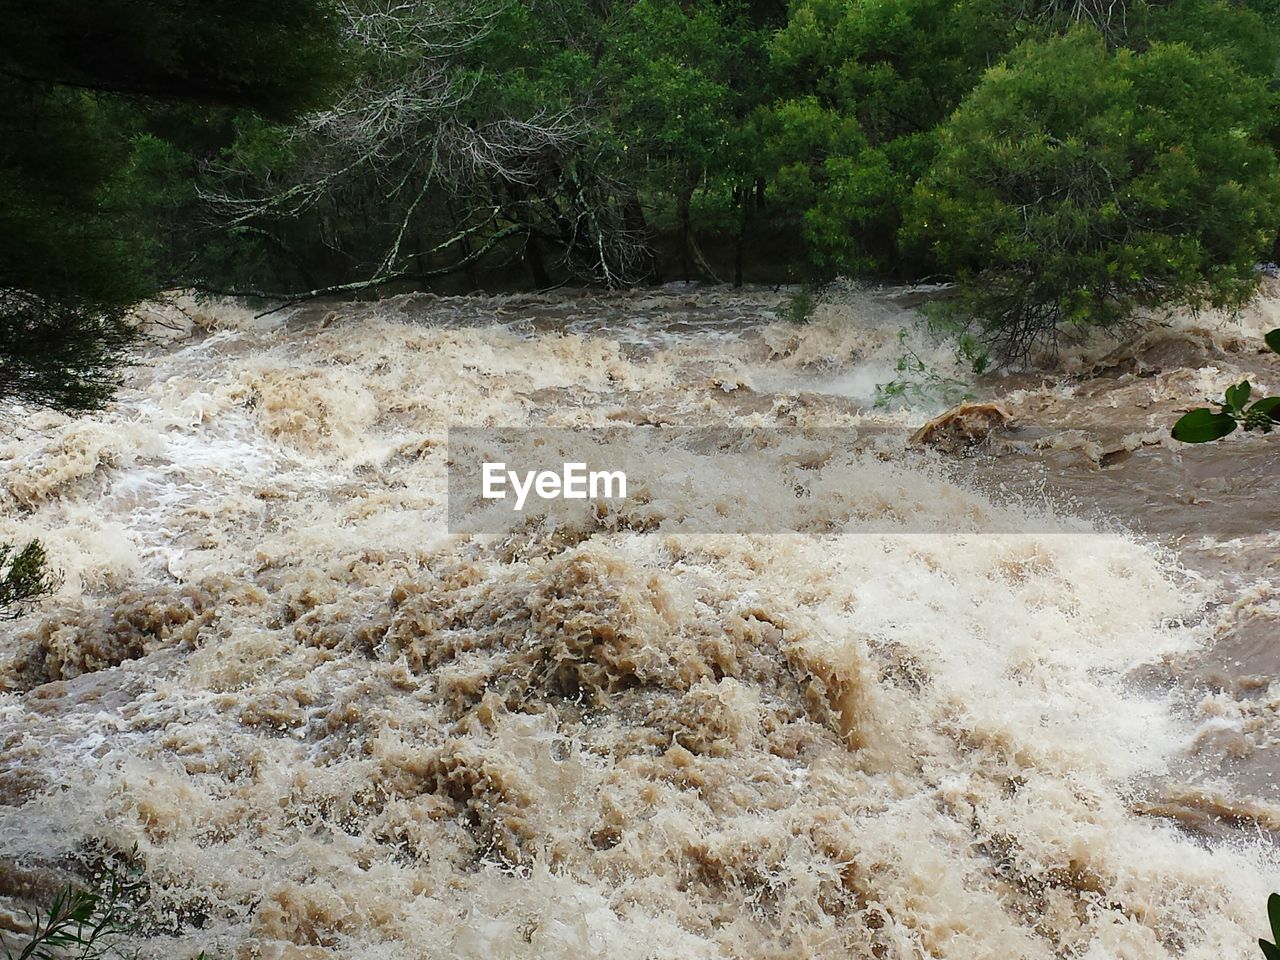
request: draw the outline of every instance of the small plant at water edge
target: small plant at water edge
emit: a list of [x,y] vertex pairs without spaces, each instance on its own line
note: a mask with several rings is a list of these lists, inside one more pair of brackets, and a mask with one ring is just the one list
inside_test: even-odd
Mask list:
[[32,540],[20,551],[8,544],[0,544],[0,619],[12,619],[20,613],[22,604],[51,595],[56,586],[57,580],[47,567],[47,558],[43,545],[37,540]]
[[136,902],[145,889],[145,883],[125,866],[111,865],[106,868],[96,889],[84,889],[69,885],[62,889],[45,909],[31,914],[29,939],[18,950],[3,944],[5,960],[106,960],[110,958],[126,960],[137,955],[123,949],[119,942],[137,926],[133,916]]
[[1266,960],[1280,960],[1280,894],[1272,893],[1268,899],[1267,909],[1273,940],[1272,942],[1259,938],[1259,945]]
[[[1189,411],[1176,422],[1172,430],[1173,439],[1189,443],[1201,443],[1221,439],[1241,427],[1245,430],[1269,433],[1280,421],[1280,397],[1264,397],[1251,402],[1252,386],[1248,380],[1227,388],[1223,400],[1214,402],[1220,409],[1199,408]],[[1266,334],[1265,342],[1273,352],[1280,353],[1280,328]]]

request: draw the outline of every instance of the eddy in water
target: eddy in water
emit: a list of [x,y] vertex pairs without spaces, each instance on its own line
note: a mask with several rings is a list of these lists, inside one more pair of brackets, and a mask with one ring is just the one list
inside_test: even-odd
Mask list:
[[[1274,616],[1274,524],[1217,522],[1239,507],[1225,485],[1200,484],[1199,530],[1118,525],[1148,507],[1157,521],[1181,471],[1212,474],[1213,451],[1181,452],[1167,436],[1172,411],[1232,382],[1257,356],[1245,346],[1276,308],[1270,300],[1233,322],[1189,319],[1063,381],[992,381],[1008,416],[978,467],[907,439],[938,407],[873,408],[873,384],[889,379],[912,313],[883,298],[852,296],[824,305],[807,326],[781,321],[776,293],[715,291],[408,299],[259,318],[235,303],[189,308],[191,323],[154,345],[107,412],[85,419],[42,413],[8,429],[0,450],[1,540],[41,539],[62,579],[56,594],[5,629],[0,675],[0,926],[19,931],[23,914],[85,868],[127,876],[133,928],[121,945],[149,957],[526,958],[1204,958],[1251,956],[1280,873],[1271,833],[1280,822],[1267,776],[1276,702],[1247,638]],[[637,496],[492,533],[450,533],[449,429],[654,427],[844,431],[859,443],[796,512],[793,491],[724,476],[724,506],[793,532],[707,533],[683,528],[669,503]],[[1276,464],[1266,437],[1247,437],[1239,449]],[[1230,662],[1210,678],[1214,651],[1231,649]]]

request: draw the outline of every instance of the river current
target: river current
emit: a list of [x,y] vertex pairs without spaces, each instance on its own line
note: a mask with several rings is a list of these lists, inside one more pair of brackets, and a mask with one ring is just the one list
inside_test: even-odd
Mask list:
[[[876,385],[915,374],[904,351],[943,378],[962,378],[948,349],[929,345],[907,293],[843,291],[796,325],[776,291],[671,288],[645,293],[574,292],[313,305],[259,317],[246,305],[177,303],[146,313],[154,337],[108,410],[86,418],[13,410],[0,428],[0,540],[42,539],[62,580],[56,595],[0,629],[0,928],[21,929],[23,911],[96,862],[128,861],[144,881],[135,946],[151,957],[396,958],[944,958],[948,960],[1230,958],[1252,955],[1280,876],[1279,689],[1280,437],[1250,434],[1191,449],[1167,437],[1176,416],[1247,375],[1261,392],[1280,393],[1280,359],[1263,352],[1261,333],[1280,324],[1274,290],[1237,316],[1177,317],[1126,344],[1070,348],[1058,374],[990,376],[967,389],[1001,405],[1008,420],[972,449],[912,445],[909,433],[947,405],[923,390],[875,408]],[[910,516],[912,533],[858,531],[867,503],[833,490],[820,518],[791,534],[697,535],[614,521],[473,537],[447,530],[448,428],[652,425],[846,429],[866,440],[859,490],[884,489],[884,522]],[[960,495],[979,514],[1027,510],[1026,532],[966,533],[943,523]],[[764,491],[749,506],[764,517],[784,506]]]

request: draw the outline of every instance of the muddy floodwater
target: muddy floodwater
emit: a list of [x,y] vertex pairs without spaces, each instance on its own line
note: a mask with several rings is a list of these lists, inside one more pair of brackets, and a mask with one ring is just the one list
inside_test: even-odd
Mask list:
[[[1260,392],[1280,393],[1280,359],[1263,352],[1261,333],[1280,324],[1280,292],[1270,290],[1239,316],[1180,317],[1126,344],[1067,349],[1058,374],[988,377],[968,389],[1008,414],[979,445],[913,446],[909,433],[947,404],[911,389],[885,409],[873,403],[907,351],[942,378],[960,377],[949,352],[920,334],[910,295],[846,292],[794,325],[777,291],[681,290],[405,299],[257,315],[243,304],[190,304],[149,313],[156,337],[108,411],[88,418],[15,411],[0,426],[0,541],[41,538],[63,579],[57,595],[0,629],[0,929],[22,930],[23,910],[106,862],[127,863],[142,879],[135,946],[147,957],[322,958],[938,958],[944,960],[1235,958],[1254,955],[1269,892],[1280,888],[1280,436],[1237,435],[1218,445],[1179,447],[1167,435],[1178,413],[1248,376]],[[448,428],[655,425],[849,429],[857,438],[851,486],[830,488],[794,534],[672,533],[628,504],[551,529],[532,525],[499,537],[448,532]],[[997,535],[947,525],[958,502],[974,514],[1028,519]],[[764,486],[732,495],[764,520],[787,506]]]

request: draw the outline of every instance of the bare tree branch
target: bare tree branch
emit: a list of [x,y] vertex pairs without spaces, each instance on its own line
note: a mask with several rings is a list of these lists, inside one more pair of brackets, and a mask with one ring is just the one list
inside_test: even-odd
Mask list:
[[[643,257],[644,238],[627,229],[620,198],[630,194],[626,187],[594,172],[589,178],[580,173],[581,159],[590,151],[594,133],[586,105],[541,107],[524,116],[486,116],[474,103],[486,79],[483,71],[470,65],[466,54],[489,34],[511,0],[341,0],[346,32],[374,64],[333,107],[307,116],[289,132],[287,144],[294,158],[288,171],[252,171],[226,163],[208,166],[200,196],[219,223],[262,229],[271,222],[300,217],[321,207],[343,209],[343,197],[367,196],[369,184],[379,184],[378,209],[395,211],[382,252],[361,280],[314,288],[300,297],[362,289],[387,282],[436,275],[417,269],[415,262],[487,227],[495,232],[475,249],[486,253],[494,248],[493,237],[525,233],[549,238],[562,251],[562,265],[571,272],[612,285],[626,283]],[[432,196],[468,211],[450,238],[428,251],[411,250],[407,241]]]

